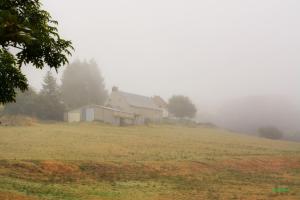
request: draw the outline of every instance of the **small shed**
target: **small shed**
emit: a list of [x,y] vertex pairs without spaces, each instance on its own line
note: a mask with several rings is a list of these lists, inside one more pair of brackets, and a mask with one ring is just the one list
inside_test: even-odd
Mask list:
[[133,113],[130,113],[118,110],[118,109],[102,106],[93,106],[94,112],[94,120],[98,121],[102,121],[108,123],[116,125],[131,125],[135,124],[135,117]]
[[85,122],[97,121],[101,121],[107,123],[109,123],[115,125],[126,125],[143,124],[144,120],[140,116],[136,116],[135,114],[127,112],[122,111],[118,109],[103,106],[95,105],[89,105],[65,113],[65,121],[72,122],[87,121]]
[[75,109],[77,110],[72,110],[68,112],[64,113],[64,121],[71,122],[77,122],[81,121],[81,110],[79,109]]

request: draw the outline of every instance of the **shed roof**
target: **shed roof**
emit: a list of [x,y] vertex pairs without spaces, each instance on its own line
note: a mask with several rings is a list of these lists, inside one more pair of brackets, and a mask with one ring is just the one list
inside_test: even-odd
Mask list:
[[130,112],[123,111],[119,109],[114,108],[100,105],[94,104],[88,104],[90,105],[86,105],[79,108],[67,111],[67,112],[71,113],[69,112],[81,112],[82,109],[87,108],[96,108],[96,107],[104,109],[113,111],[121,113],[130,114],[134,114]]

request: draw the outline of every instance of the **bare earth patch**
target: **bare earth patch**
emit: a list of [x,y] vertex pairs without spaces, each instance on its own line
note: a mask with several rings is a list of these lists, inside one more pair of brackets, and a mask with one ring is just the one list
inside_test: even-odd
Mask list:
[[40,164],[41,169],[46,172],[50,173],[63,174],[71,174],[79,171],[79,167],[73,164],[65,163],[59,161],[55,161],[52,160],[48,161],[42,161]]
[[25,196],[18,194],[6,192],[0,192],[0,199],[3,200],[37,200],[36,198]]

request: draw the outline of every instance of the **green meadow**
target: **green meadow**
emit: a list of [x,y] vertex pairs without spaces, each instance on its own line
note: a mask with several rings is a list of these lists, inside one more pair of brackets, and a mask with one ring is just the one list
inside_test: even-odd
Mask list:
[[161,200],[186,199],[192,200],[207,199],[300,199],[300,143],[271,140],[238,134],[215,128],[177,126],[173,125],[160,125],[121,127],[116,127],[99,123],[77,123],[73,124],[57,123],[54,124],[37,124],[30,126],[0,127],[0,199],[8,199],[31,200],[37,199],[104,200],[122,199],[126,200],[137,199]]

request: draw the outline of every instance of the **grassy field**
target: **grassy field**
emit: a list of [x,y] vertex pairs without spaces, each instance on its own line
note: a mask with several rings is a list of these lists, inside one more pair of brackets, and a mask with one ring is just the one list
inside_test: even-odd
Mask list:
[[85,124],[62,124],[41,124],[24,127],[0,127],[0,199],[32,200],[37,199],[102,200],[118,199],[131,200],[171,200],[176,199],[180,200],[223,199],[296,199],[300,199],[300,143],[270,140],[240,135],[217,129],[194,127],[168,126],[128,127],[114,127],[97,123]]

